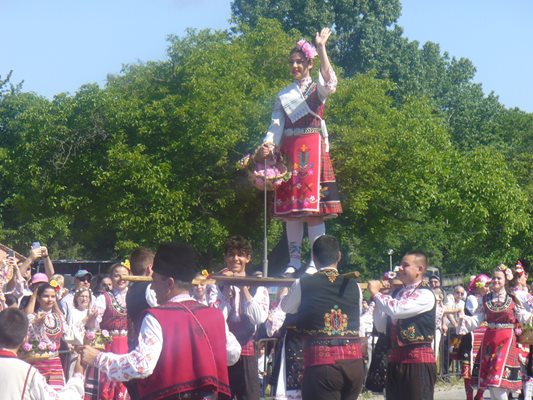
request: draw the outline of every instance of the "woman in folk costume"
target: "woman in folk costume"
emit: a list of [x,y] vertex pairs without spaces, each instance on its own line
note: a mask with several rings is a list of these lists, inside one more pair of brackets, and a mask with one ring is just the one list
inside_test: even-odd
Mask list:
[[[71,345],[78,346],[86,344],[87,332],[95,332],[98,328],[98,321],[97,323],[98,312],[95,307],[91,307],[92,297],[92,292],[90,288],[85,287],[81,287],[74,292],[73,303],[73,307],[70,311],[67,317],[67,322],[70,328],[69,333],[64,339]],[[85,382],[84,386],[85,390],[84,400],[96,400],[98,397],[98,370],[92,366],[88,366],[85,371]],[[68,358],[68,370],[66,371],[68,378],[72,377],[75,371],[77,361],[79,357],[78,353],[71,351]]]
[[64,374],[60,358],[58,352],[63,335],[68,331],[68,326],[57,304],[56,290],[46,282],[37,287],[34,291],[25,310],[28,315],[29,326],[28,333],[28,342],[23,345],[20,354],[20,358],[25,359],[37,369],[45,378],[47,383],[56,390],[62,389],[65,384]]
[[[486,330],[486,323],[484,323],[470,333],[465,334],[461,336],[461,342],[459,347],[459,351],[461,363],[461,374],[463,378],[466,396],[466,400],[473,400],[474,398],[473,389],[471,385],[472,367],[480,348],[481,342]],[[479,274],[472,279],[468,286],[468,295],[465,304],[464,313],[469,316],[474,315],[482,302],[483,297],[488,294],[491,278],[485,274]],[[478,390],[475,400],[483,399],[483,390]]]
[[[286,157],[291,175],[290,179],[276,188],[274,196],[274,216],[285,220],[286,226],[290,261],[285,273],[290,274],[301,268],[301,247],[304,231],[304,224],[307,223],[310,248],[316,238],[325,233],[324,219],[334,217],[342,212],[338,190],[329,154],[328,134],[324,118],[325,104],[328,96],[336,90],[337,80],[326,51],[326,44],[331,32],[329,28],[323,28],[315,37],[316,48],[302,38],[290,52],[289,63],[294,81],[278,93],[272,115],[272,121],[258,154],[264,158],[278,148]],[[310,76],[317,54],[320,60],[320,69],[317,82]],[[311,255],[310,270],[315,270]]]
[[[95,306],[99,314],[101,332],[107,331],[112,338],[111,342],[105,344],[105,351],[117,354],[124,354],[128,353],[128,345],[127,336],[128,322],[126,306],[126,296],[128,288],[128,282],[123,280],[121,276],[130,274],[130,270],[127,267],[127,263],[117,263],[112,265],[109,272],[112,280],[112,290],[109,292],[105,292],[97,298]],[[115,381],[111,381],[103,372],[100,376],[99,389],[99,400],[119,400],[130,399],[126,388],[123,383]]]
[[[513,280],[511,283],[512,292],[528,312],[533,312],[533,296],[529,293],[527,283],[529,273],[529,264],[524,260],[518,260],[513,270],[514,274]],[[531,400],[533,395],[533,372],[531,368],[531,353],[530,345],[524,344],[519,344],[520,355],[520,359],[524,366],[525,372],[523,382],[523,396],[524,400]]]
[[519,354],[515,331],[516,322],[531,323],[531,313],[525,310],[518,299],[508,290],[508,285],[513,277],[512,271],[502,264],[493,271],[491,292],[484,296],[481,304],[473,316],[465,316],[464,311],[460,313],[462,331],[466,333],[480,326],[482,322],[487,321],[487,329],[483,337],[479,352],[476,358],[472,373],[471,385],[480,389],[489,389],[492,399],[507,399],[507,392],[518,392],[522,387],[522,375],[520,367]]

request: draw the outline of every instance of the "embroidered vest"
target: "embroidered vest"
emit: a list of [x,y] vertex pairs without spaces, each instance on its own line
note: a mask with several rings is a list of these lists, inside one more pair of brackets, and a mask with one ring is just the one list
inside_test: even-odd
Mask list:
[[102,295],[104,296],[106,303],[106,309],[102,317],[100,328],[111,331],[114,330],[128,330],[127,312],[125,308],[120,305],[118,301],[115,297],[111,292],[104,292]]
[[[319,98],[317,86],[316,82],[313,82],[309,87],[304,94],[304,96],[309,107],[313,112],[323,118],[325,109],[325,105]],[[313,127],[317,129],[321,129],[321,120],[315,116],[311,114],[307,114],[301,118],[297,120],[293,123],[287,116],[285,119],[285,129],[300,128],[309,128]]]
[[507,293],[504,303],[500,305],[493,301],[493,293],[489,293],[483,297],[483,306],[485,311],[486,319],[488,323],[504,324],[513,324],[516,322],[516,318],[514,314],[515,303],[513,298]]
[[[431,344],[434,338],[435,334],[436,301],[434,307],[428,311],[410,318],[397,320],[396,339],[395,344],[400,347],[424,344]],[[415,290],[429,290],[433,295],[433,293],[429,287],[421,286]]]
[[329,271],[321,272],[308,276],[303,276],[300,280],[302,296],[296,326],[302,333],[314,336],[325,336],[358,337],[359,331],[359,318],[360,314],[359,305],[360,290],[355,280],[338,276]]
[[230,392],[227,368],[226,342],[224,318],[222,312],[216,309],[207,307],[195,301],[186,301],[181,303],[170,303],[151,309],[146,312],[152,314],[162,327],[163,339],[163,345],[160,357],[152,375],[137,382],[138,393],[141,400],[158,400],[180,398],[179,394],[191,394],[190,398],[197,398],[192,394],[208,391],[212,391],[229,396]]

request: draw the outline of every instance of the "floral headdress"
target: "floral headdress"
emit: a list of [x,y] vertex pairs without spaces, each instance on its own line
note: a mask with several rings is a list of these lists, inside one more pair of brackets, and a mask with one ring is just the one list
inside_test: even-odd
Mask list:
[[121,265],[130,271],[131,271],[130,259],[129,261],[129,259],[125,259],[122,263],[121,261]]
[[513,273],[511,269],[509,268],[504,264],[500,264],[496,269],[502,271],[505,275],[506,279],[510,281],[511,280],[513,279]]
[[525,271],[523,266],[520,260],[518,260],[514,268],[514,272],[520,277],[521,277],[524,275]]
[[200,273],[192,280],[192,284],[195,285],[203,284],[206,285],[214,284],[216,282],[215,281],[212,277],[212,276],[206,269],[202,269]]
[[304,54],[307,59],[314,59],[318,54],[315,47],[310,43],[304,39],[302,39],[297,42],[296,47]]
[[74,293],[75,295],[86,291],[89,292],[90,295],[92,295],[92,290],[89,288],[82,287],[77,289],[76,289]]
[[479,274],[471,280],[468,286],[468,290],[469,292],[473,292],[475,288],[484,288],[487,284],[491,282],[491,278],[488,275],[484,274]]
[[51,281],[50,279],[49,285],[57,292],[61,291],[61,287],[57,280],[53,279]]

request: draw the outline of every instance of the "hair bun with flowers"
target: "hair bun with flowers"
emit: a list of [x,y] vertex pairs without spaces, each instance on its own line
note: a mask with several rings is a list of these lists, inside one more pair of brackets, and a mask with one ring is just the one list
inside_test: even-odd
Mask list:
[[510,281],[511,280],[513,279],[513,273],[510,268],[508,268],[505,264],[501,264],[497,267],[500,271],[504,272],[506,279]]
[[59,283],[54,279],[52,279],[51,281],[50,279],[49,285],[57,292],[59,292],[61,289],[61,287]]
[[130,271],[131,271],[130,259],[129,261],[129,259],[125,259],[122,263],[121,261],[121,265]]
[[520,260],[518,260],[514,268],[515,273],[518,274],[519,277],[521,277],[524,275],[525,271],[523,266]]
[[318,54],[315,47],[310,43],[304,39],[302,39],[297,42],[296,47],[304,54],[307,59],[314,59]]

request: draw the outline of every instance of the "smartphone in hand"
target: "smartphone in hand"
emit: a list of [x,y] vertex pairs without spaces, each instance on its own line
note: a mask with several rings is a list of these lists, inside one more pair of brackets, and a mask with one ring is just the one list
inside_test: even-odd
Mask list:
[[34,249],[39,249],[41,247],[40,242],[36,241],[32,243],[31,248]]

